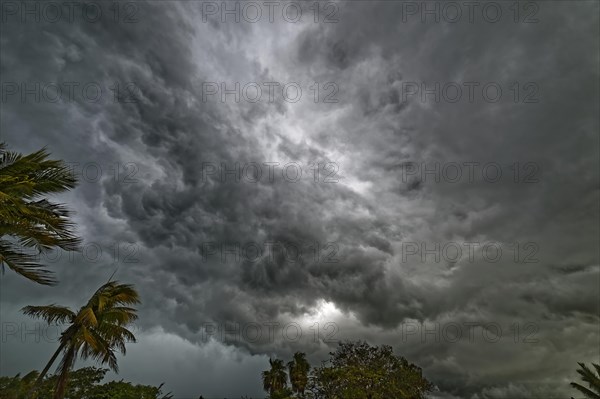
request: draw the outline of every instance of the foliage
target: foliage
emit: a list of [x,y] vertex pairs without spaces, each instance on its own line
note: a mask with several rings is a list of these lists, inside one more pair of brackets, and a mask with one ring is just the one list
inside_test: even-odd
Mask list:
[[402,357],[396,356],[390,346],[371,346],[365,342],[352,342],[340,343],[336,352],[331,353],[330,366],[322,366],[312,371],[310,381],[309,388],[314,398],[319,399],[387,399],[391,398],[402,399],[421,399],[433,389],[433,385],[422,376],[421,369]]
[[[161,390],[162,384],[158,387],[143,385],[134,385],[129,382],[116,381],[100,384],[108,369],[92,367],[86,367],[71,372],[64,398],[71,399],[170,399],[171,395],[163,395]],[[0,396],[4,399],[28,399],[27,394],[38,375],[36,370],[24,376],[6,377],[0,377]],[[58,375],[52,375],[45,378],[36,392],[37,399],[51,399]]]
[[291,383],[292,391],[297,394],[299,398],[304,398],[305,391],[308,384],[308,376],[310,369],[310,365],[306,359],[306,354],[299,352],[295,352],[294,356],[292,361],[288,362],[288,367],[290,383]]
[[4,399],[25,399],[29,390],[35,382],[39,374],[36,370],[29,373],[22,377],[18,373],[15,377],[0,376],[0,397]]
[[580,375],[583,382],[587,383],[589,389],[579,383],[571,382],[571,386],[580,392],[584,394],[585,398],[590,399],[600,399],[600,364],[591,363],[595,369],[596,373],[595,373],[587,366],[583,363],[577,363],[580,367],[577,371]]
[[271,370],[263,371],[262,375],[263,387],[265,391],[269,392],[269,399],[284,399],[290,396],[291,392],[287,386],[287,375],[283,361],[279,359],[269,359]]
[[62,205],[48,201],[43,196],[62,192],[73,188],[77,182],[74,174],[63,161],[47,159],[49,154],[45,149],[26,155],[8,151],[4,143],[0,143],[0,266],[5,272],[5,266],[26,278],[37,283],[45,285],[53,285],[57,283],[52,272],[46,269],[38,262],[40,254],[56,248],[72,251],[78,248],[80,241],[72,231],[73,226],[69,219],[69,211]]
[[135,336],[125,327],[137,318],[136,309],[129,306],[140,303],[138,294],[133,286],[112,281],[101,286],[92,296],[86,305],[82,306],[76,313],[68,308],[56,305],[38,306],[26,306],[23,310],[26,315],[43,318],[49,323],[68,323],[69,325],[61,335],[59,347],[37,379],[39,384],[51,366],[61,352],[63,353],[58,369],[54,398],[61,399],[64,395],[69,373],[78,357],[85,359],[91,358],[103,364],[107,364],[113,371],[118,372],[118,366],[115,351],[119,350],[122,354],[126,353],[125,342],[135,342]]
[[269,393],[269,399],[309,398],[316,399],[424,399],[426,394],[433,390],[433,385],[423,377],[420,368],[395,354],[390,346],[371,346],[364,341],[340,343],[336,352],[330,353],[331,357],[328,366],[323,365],[311,371],[310,366],[304,353],[299,352],[295,353],[292,361],[287,363],[292,390],[287,387],[287,376],[281,359],[269,360],[271,368],[262,373],[264,389]]

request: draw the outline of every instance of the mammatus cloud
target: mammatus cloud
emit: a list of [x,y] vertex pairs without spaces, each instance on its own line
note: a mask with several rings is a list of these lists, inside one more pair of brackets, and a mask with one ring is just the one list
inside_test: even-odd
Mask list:
[[[6,273],[2,287],[3,322],[22,324],[17,309],[26,304],[53,302],[75,306],[119,265],[118,278],[136,284],[144,298],[138,330],[139,341],[120,362],[123,377],[146,383],[164,382],[178,396],[260,394],[259,373],[270,355],[289,357],[296,350],[306,351],[316,365],[340,339],[360,339],[389,344],[419,366],[439,388],[438,398],[566,397],[576,362],[598,360],[598,92],[598,5],[584,2],[535,3],[539,9],[523,8],[517,18],[503,2],[500,20],[478,13],[454,23],[411,8],[412,2],[360,2],[332,3],[315,15],[310,3],[296,3],[304,18],[294,23],[292,11],[254,22],[225,19],[206,2],[137,2],[117,18],[107,6],[95,23],[82,17],[59,23],[25,21],[3,13],[1,138],[22,152],[47,145],[55,156],[70,161],[84,178],[80,186],[63,199],[75,209],[82,237],[103,249],[102,256],[54,260],[62,282],[59,289],[38,288]],[[31,350],[31,334],[15,340],[7,329],[2,351],[3,375],[41,367],[55,343],[43,340]],[[228,392],[220,376],[225,369],[237,379]],[[60,100],[51,102],[55,82],[63,89]],[[155,361],[172,363],[156,374]],[[31,91],[22,98],[22,82]],[[33,352],[23,361],[22,350]]]

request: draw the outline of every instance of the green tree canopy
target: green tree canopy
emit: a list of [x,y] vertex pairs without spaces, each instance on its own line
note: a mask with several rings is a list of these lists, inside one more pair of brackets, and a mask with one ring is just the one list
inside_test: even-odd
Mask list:
[[338,349],[330,354],[331,358],[328,367],[324,365],[313,370],[309,387],[315,399],[421,399],[433,389],[433,385],[422,376],[421,369],[404,358],[394,354],[391,346],[371,346],[365,342],[340,342]]

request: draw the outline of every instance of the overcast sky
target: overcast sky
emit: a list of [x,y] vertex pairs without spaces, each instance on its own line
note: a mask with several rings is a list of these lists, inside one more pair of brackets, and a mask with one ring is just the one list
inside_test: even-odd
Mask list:
[[403,2],[381,1],[240,3],[233,2],[159,1],[45,6],[3,1],[1,19],[1,139],[16,151],[29,152],[47,146],[54,157],[70,162],[82,181],[75,190],[57,198],[72,208],[86,252],[44,259],[61,280],[57,287],[40,287],[7,270],[1,281],[2,337],[0,363],[2,376],[42,368],[56,347],[57,327],[46,329],[18,313],[22,306],[55,303],[77,307],[118,268],[116,279],[136,285],[141,295],[140,318],[134,329],[138,340],[119,361],[121,374],[108,376],[146,384],[163,383],[177,398],[263,396],[259,375],[273,355],[287,360],[299,349],[317,366],[341,339],[364,339],[373,344],[385,344],[423,368],[425,376],[438,386],[437,398],[562,398],[572,394],[567,382],[576,379],[577,362],[600,361],[599,186],[599,5],[598,1],[480,2]]

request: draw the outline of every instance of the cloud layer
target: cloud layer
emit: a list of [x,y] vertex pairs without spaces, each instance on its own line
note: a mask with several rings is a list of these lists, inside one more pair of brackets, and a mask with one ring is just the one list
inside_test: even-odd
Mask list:
[[[287,356],[303,349],[316,364],[343,338],[389,344],[419,366],[439,388],[439,398],[565,397],[577,361],[599,360],[598,183],[598,4],[593,2],[527,3],[517,16],[507,3],[495,3],[502,14],[483,3],[457,21],[442,2],[354,2],[334,3],[282,3],[274,10],[272,23],[265,5],[258,23],[246,22],[255,14],[221,16],[221,3],[181,2],[137,2],[118,11],[104,6],[95,23],[76,13],[72,21],[24,20],[3,10],[0,71],[2,76],[1,138],[18,151],[32,151],[46,144],[55,156],[71,162],[84,179],[76,190],[61,198],[77,211],[76,220],[88,247],[87,258],[63,257],[51,263],[62,281],[58,288],[37,287],[8,272],[2,277],[2,323],[21,327],[20,306],[53,302],[76,306],[119,265],[118,279],[136,284],[143,298],[137,343],[121,361],[122,377],[146,383],[164,383],[179,397],[260,394],[259,374],[270,355]],[[33,335],[13,335],[3,326],[2,375],[41,367],[52,351],[51,338],[32,345]],[[231,9],[254,11],[231,1]],[[440,12],[438,23],[426,8]]]

